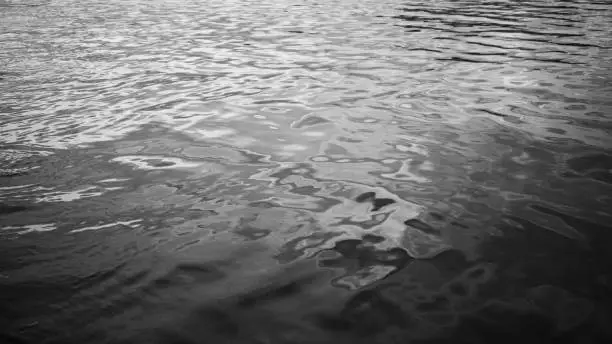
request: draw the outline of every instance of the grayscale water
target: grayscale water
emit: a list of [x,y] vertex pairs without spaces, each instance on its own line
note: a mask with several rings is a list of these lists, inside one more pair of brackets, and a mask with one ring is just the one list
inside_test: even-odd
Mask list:
[[0,343],[77,344],[302,343],[612,343],[612,2],[605,0],[44,0],[0,0]]

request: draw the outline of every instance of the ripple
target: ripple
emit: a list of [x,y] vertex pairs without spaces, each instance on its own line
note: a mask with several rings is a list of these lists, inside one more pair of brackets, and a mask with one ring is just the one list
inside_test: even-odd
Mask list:
[[103,224],[95,226],[91,226],[83,227],[70,231],[70,233],[76,233],[93,230],[97,230],[114,227],[117,226],[124,226],[129,228],[133,228],[133,226],[132,225],[140,222],[143,220],[136,219],[138,220],[126,221],[119,221],[111,223]]
[[[9,312],[0,336],[32,342],[84,343],[193,342],[261,342],[374,343],[478,341],[494,342],[502,332],[507,340],[526,341],[514,331],[519,328],[535,342],[592,340],[588,332],[606,333],[594,324],[609,318],[608,279],[611,172],[611,5],[604,1],[408,1],[148,1],[0,0],[0,194],[2,269],[0,299]],[[321,273],[321,281],[302,275],[305,271]]]
[[72,191],[55,191],[41,194],[43,196],[36,200],[36,202],[72,202],[84,198],[94,197],[99,196],[103,194],[105,190],[94,186],[86,188]]
[[185,168],[193,168],[202,166],[201,163],[192,162],[177,158],[160,156],[122,156],[113,159],[112,161],[132,165],[139,169],[150,170],[161,169],[178,168],[176,169]]
[[16,234],[26,234],[34,232],[44,232],[56,230],[57,226],[52,223],[47,224],[37,224],[18,226],[14,226],[0,227],[0,230],[4,232],[4,231]]

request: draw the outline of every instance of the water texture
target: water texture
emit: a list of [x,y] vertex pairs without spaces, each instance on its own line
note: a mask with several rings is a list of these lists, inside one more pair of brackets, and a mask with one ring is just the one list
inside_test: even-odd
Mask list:
[[605,343],[612,339],[612,116],[612,2],[601,0],[429,0],[258,0],[1,0],[0,13],[0,343],[212,343]]

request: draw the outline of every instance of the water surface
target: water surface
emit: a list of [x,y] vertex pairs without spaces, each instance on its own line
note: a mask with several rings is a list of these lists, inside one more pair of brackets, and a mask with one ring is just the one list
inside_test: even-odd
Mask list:
[[491,343],[538,342],[599,343],[612,339],[612,257],[609,245],[612,239],[612,3],[589,0],[476,1],[336,0],[230,0],[107,0],[3,0],[0,7],[0,343]]

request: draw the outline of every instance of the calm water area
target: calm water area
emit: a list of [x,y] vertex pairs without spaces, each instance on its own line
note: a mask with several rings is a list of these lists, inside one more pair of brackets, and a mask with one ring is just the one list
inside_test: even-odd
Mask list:
[[612,343],[612,0],[0,0],[0,344],[175,344]]

